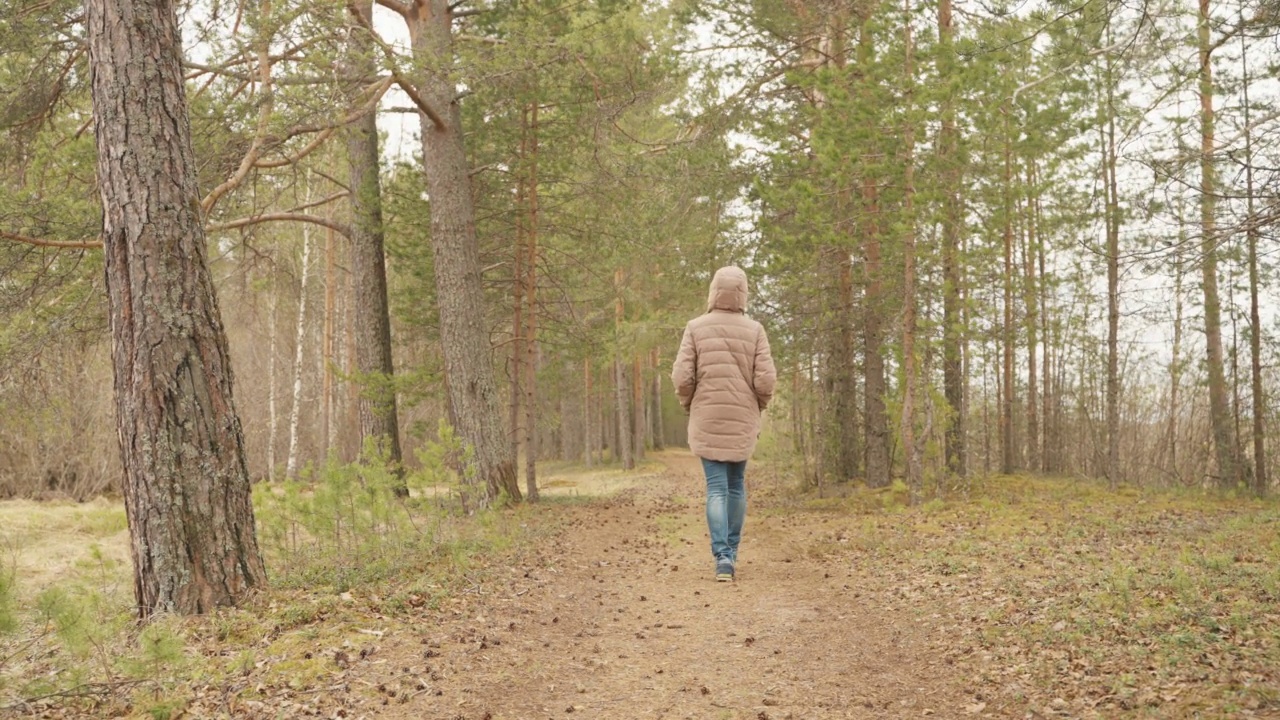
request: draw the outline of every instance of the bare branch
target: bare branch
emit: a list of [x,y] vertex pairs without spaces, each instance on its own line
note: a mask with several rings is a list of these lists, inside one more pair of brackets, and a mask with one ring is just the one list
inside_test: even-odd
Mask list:
[[219,232],[246,227],[269,222],[304,222],[319,225],[333,230],[349,238],[350,230],[346,225],[321,217],[299,212],[281,212],[279,213],[269,213],[241,218],[223,223],[212,224],[205,227],[208,232]]
[[349,196],[350,194],[348,191],[344,190],[319,199],[296,207],[286,212],[294,213],[313,208],[322,206]]
[[411,7],[406,3],[395,0],[375,0],[379,6],[392,10],[407,20],[410,18]]
[[438,130],[445,130],[446,126],[441,116],[425,102],[417,90],[400,72],[396,62],[394,50],[385,43],[381,37],[374,30],[366,18],[353,6],[348,5],[351,13],[364,30],[369,33],[371,38],[383,53],[385,57],[392,76],[397,84],[413,102],[423,114],[429,118]]
[[504,46],[508,44],[506,40],[501,38],[495,38],[469,34],[465,33],[459,33],[456,36],[459,41],[466,41],[486,44],[496,46]]
[[392,72],[397,84],[415,104],[419,110],[429,118],[438,130],[444,131],[446,128],[444,121],[424,100],[413,86],[404,79],[397,69],[392,68]]
[[290,129],[286,135],[285,139],[308,133],[317,132],[339,128],[349,124],[376,110],[378,103],[394,82],[394,77],[387,76],[368,86],[360,92],[361,95],[369,93],[370,97],[364,104],[357,107],[341,120],[322,124],[300,125]]
[[101,249],[102,245],[101,239],[73,241],[48,240],[39,238],[35,238],[11,232],[0,230],[0,238],[39,247],[46,247],[60,249]]
[[274,97],[271,73],[272,64],[269,52],[269,38],[264,40],[258,52],[259,62],[259,76],[261,83],[260,91],[263,95],[260,105],[258,123],[252,143],[236,172],[207,195],[201,202],[202,213],[207,216],[218,199],[242,183],[256,164],[266,140],[269,123],[274,106]]
[[259,160],[254,163],[254,167],[263,169],[283,167],[295,164],[322,145],[334,132],[336,128],[330,127],[324,129],[314,138],[295,154],[277,160],[267,161]]

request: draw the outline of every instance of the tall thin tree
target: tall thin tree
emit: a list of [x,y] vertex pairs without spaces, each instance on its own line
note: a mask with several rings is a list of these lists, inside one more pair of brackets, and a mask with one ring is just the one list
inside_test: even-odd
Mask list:
[[511,455],[493,368],[488,325],[486,321],[470,168],[465,149],[460,90],[454,71],[455,56],[453,28],[456,6],[447,0],[420,0],[411,5],[390,0],[384,4],[398,11],[409,25],[413,53],[419,68],[416,86],[401,81],[401,85],[418,105],[424,170],[430,205],[431,235],[441,340],[452,415],[456,418],[461,436],[472,446],[479,479],[485,484],[486,500],[493,502],[502,494],[518,501],[522,496]]
[[1231,423],[1231,410],[1228,403],[1221,329],[1221,305],[1218,282],[1218,242],[1216,220],[1217,175],[1215,165],[1215,127],[1212,53],[1215,46],[1211,41],[1211,0],[1199,0],[1197,37],[1198,43],[1201,150],[1200,157],[1201,265],[1204,302],[1204,322],[1210,403],[1210,418],[1220,485],[1232,488],[1238,480],[1238,455]]
[[[883,271],[879,180],[871,156],[871,149],[867,148],[862,159],[861,232],[863,239],[864,302],[863,311],[863,349],[866,474],[867,484],[872,487],[883,487],[889,485],[891,468],[888,423],[885,399],[887,390],[883,352],[885,316],[888,311],[883,280]],[[870,67],[875,55],[871,24],[875,8],[873,4],[862,11],[857,53],[859,66]],[[862,89],[869,99],[873,78],[862,77]]]
[[901,430],[906,479],[913,501],[919,501],[923,485],[921,451],[917,446],[916,435],[917,357],[915,348],[917,328],[916,265],[916,219],[914,215],[915,186],[914,181],[915,148],[914,99],[914,42],[912,31],[910,0],[904,0],[904,47],[905,121],[903,129],[904,157],[903,199],[905,216],[903,246],[904,280],[903,298],[904,306],[902,335],[903,375]]
[[1247,34],[1241,33],[1241,45],[1243,124],[1245,128],[1246,230],[1249,280],[1252,425],[1254,463],[1253,472],[1254,491],[1260,495],[1266,494],[1268,487],[1265,446],[1265,422],[1266,402],[1262,381],[1261,341],[1262,327],[1260,322],[1258,253],[1259,223],[1255,207],[1253,132],[1249,94],[1251,81],[1248,64]]
[[[1120,390],[1118,337],[1119,329],[1119,249],[1120,215],[1117,176],[1116,108],[1115,103],[1116,84],[1111,53],[1104,53],[1104,85],[1105,101],[1099,109],[1105,115],[1099,129],[1103,136],[1103,178],[1106,199],[1105,208],[1107,283],[1107,328],[1106,415],[1107,448],[1105,473],[1113,489],[1119,482],[1119,394]],[[1108,45],[1111,37],[1109,26],[1105,35]]]
[[136,605],[141,616],[167,612],[200,613],[235,602],[267,579],[257,544],[242,430],[234,404],[227,342],[209,268],[183,77],[181,37],[172,0],[87,0],[87,32],[98,161],[97,178],[103,206],[103,234],[119,441],[125,474],[122,486],[131,538]]
[[1014,393],[1014,354],[1015,334],[1013,308],[1013,285],[1014,281],[1013,258],[1013,232],[1014,214],[1013,191],[1013,142],[1011,124],[1012,107],[1006,103],[1001,109],[1003,132],[1003,190],[1003,317],[1001,341],[1002,349],[1002,372],[999,420],[1001,444],[1001,472],[1008,474],[1014,472],[1016,465],[1013,421]]
[[[350,238],[356,365],[364,385],[359,402],[360,438],[376,442],[392,468],[399,470],[402,461],[395,387],[393,381],[393,362],[385,260],[378,136],[375,112],[369,111],[347,127],[348,172],[352,217]],[[374,74],[375,39],[372,35],[372,0],[355,0],[348,6],[353,16],[349,30],[347,61],[353,74],[363,80]]]
[[949,411],[944,437],[946,466],[950,473],[962,477],[967,474],[965,389],[966,381],[963,365],[963,322],[961,293],[960,236],[963,222],[960,204],[960,180],[955,102],[956,62],[953,40],[954,28],[951,0],[939,0],[937,15],[938,33],[937,65],[943,93],[940,105],[941,122],[937,146],[937,153],[943,197],[942,229],[943,301],[943,371],[944,393]]

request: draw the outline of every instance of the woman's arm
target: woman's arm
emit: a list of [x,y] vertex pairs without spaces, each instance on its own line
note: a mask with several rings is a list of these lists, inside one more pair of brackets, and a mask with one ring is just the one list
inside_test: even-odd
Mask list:
[[753,385],[760,409],[764,410],[770,402],[776,386],[776,369],[771,355],[771,351],[766,332],[763,326],[759,326],[756,342]]
[[690,328],[686,326],[682,338],[681,344],[673,366],[671,378],[681,405],[687,413],[690,409],[697,382],[697,352]]

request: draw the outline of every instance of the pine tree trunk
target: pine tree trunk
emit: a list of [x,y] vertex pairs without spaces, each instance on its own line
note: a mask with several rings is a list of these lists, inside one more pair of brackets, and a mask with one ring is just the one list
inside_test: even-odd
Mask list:
[[616,269],[615,274],[615,337],[614,360],[616,435],[613,447],[615,461],[620,459],[624,470],[632,470],[635,465],[632,449],[631,431],[629,425],[629,410],[627,402],[627,382],[621,347],[624,307],[622,293],[624,275],[622,269]]
[[[346,382],[347,391],[344,403],[343,420],[344,431],[339,434],[347,440],[344,444],[344,459],[355,460],[360,455],[360,392],[358,384],[354,382]],[[349,269],[346,275],[345,291],[342,303],[345,336],[343,346],[343,366],[348,376],[354,378],[357,374],[355,318],[357,314],[353,306],[355,301],[354,279]]]
[[1115,89],[1110,57],[1105,58],[1106,78],[1106,123],[1099,126],[1105,127],[1104,164],[1106,191],[1105,213],[1107,238],[1107,254],[1108,316],[1106,398],[1107,451],[1106,474],[1111,487],[1115,488],[1119,481],[1119,395],[1120,387],[1118,363],[1119,284],[1119,232],[1120,228],[1118,190],[1116,176],[1116,138],[1114,98]]
[[[523,365],[525,361],[524,342],[525,273],[524,262],[526,243],[524,238],[526,217],[524,209],[525,199],[525,184],[523,178],[518,178],[516,185],[516,233],[513,247],[512,304],[512,342],[509,362],[510,394],[509,422],[511,435],[510,450],[513,467],[518,468],[521,448],[524,436],[522,431]],[[521,157],[525,154],[527,140],[521,139]]]
[[[1046,254],[1044,242],[1037,242],[1036,247],[1039,281],[1040,334],[1043,341],[1044,352],[1043,373],[1043,389],[1041,393],[1042,417],[1041,469],[1046,473],[1053,472],[1054,468],[1052,458],[1056,435],[1056,431],[1051,410],[1057,400],[1053,371],[1054,367],[1054,344],[1050,334],[1048,296],[1049,279],[1046,273]],[[1040,205],[1037,197],[1036,216],[1040,218]]]
[[1012,258],[1013,237],[1012,168],[1012,141],[1009,114],[1012,110],[1007,105],[1002,111],[1004,123],[1004,166],[1003,309],[1002,347],[1003,351],[1000,412],[999,417],[1002,457],[1001,473],[1012,474],[1016,467],[1014,434],[1012,421],[1014,401],[1013,383],[1014,349],[1013,285],[1014,272]]
[[805,479],[808,480],[807,447],[805,440],[805,419],[801,400],[800,367],[800,360],[797,358],[791,372],[790,418],[791,422],[792,451],[796,457],[800,458],[805,469]]
[[[882,282],[883,272],[882,260],[879,189],[876,176],[865,160],[863,166],[861,215],[863,220],[864,302],[863,306],[865,461],[866,483],[871,487],[884,487],[890,484],[890,461],[888,424],[885,402],[887,391],[884,358],[884,317],[887,311]],[[863,18],[859,39],[859,63],[867,64],[874,55],[869,14]]]
[[983,365],[983,395],[982,410],[983,432],[983,475],[990,475],[992,464],[992,425],[990,415],[990,400],[989,375],[995,374],[997,407],[1000,401],[999,375],[994,364],[994,358],[990,357],[991,351],[991,344],[984,342],[982,346],[985,361]]
[[1024,296],[1026,307],[1027,356],[1027,434],[1028,468],[1035,471],[1041,468],[1040,445],[1040,434],[1037,355],[1039,351],[1038,325],[1039,319],[1038,298],[1039,294],[1035,263],[1040,239],[1038,235],[1039,205],[1039,191],[1035,159],[1029,159],[1027,172],[1028,190],[1026,221],[1026,245],[1023,250],[1023,258],[1025,279]]
[[660,370],[660,358],[659,351],[656,347],[651,350],[651,365],[653,373],[652,386],[652,409],[651,414],[652,420],[651,424],[653,440],[653,448],[657,451],[662,451],[665,447],[664,426],[662,408],[662,374]]
[[595,419],[592,410],[592,400],[593,394],[590,358],[584,358],[583,363],[583,377],[584,381],[583,404],[583,436],[585,461],[586,467],[592,467],[594,463],[594,450],[595,446],[594,435]]
[[1255,214],[1255,193],[1253,159],[1253,128],[1250,122],[1251,110],[1249,100],[1250,78],[1247,63],[1247,48],[1242,34],[1242,85],[1245,136],[1246,216],[1247,258],[1249,274],[1252,427],[1254,459],[1253,480],[1255,493],[1260,496],[1266,494],[1268,487],[1265,446],[1265,419],[1266,402],[1262,382],[1261,347],[1262,326],[1260,322],[1258,252],[1259,221]]
[[627,383],[626,374],[620,352],[615,357],[614,365],[616,428],[616,436],[613,448],[615,458],[620,460],[624,470],[632,470],[635,466],[632,450],[631,434],[629,424],[629,412],[627,400]]
[[[361,444],[372,439],[385,454],[388,466],[401,473],[402,457],[399,435],[396,393],[392,382],[393,367],[385,259],[376,113],[371,112],[347,126],[347,140],[350,198],[352,213],[350,244],[354,299],[356,364],[363,384],[359,406]],[[374,74],[371,54],[373,43],[364,27],[371,22],[372,0],[356,0],[350,7],[365,19],[354,22],[349,37],[348,64],[361,75]],[[407,490],[401,487],[397,492],[407,495]]]
[[908,119],[902,131],[905,151],[903,191],[905,237],[903,243],[904,281],[903,298],[904,302],[902,351],[904,384],[902,398],[901,425],[906,480],[914,503],[920,500],[923,488],[922,449],[916,446],[915,405],[917,394],[917,362],[915,345],[917,329],[916,266],[916,241],[914,207],[914,150],[915,130],[910,114],[914,113],[913,100],[914,71],[913,64],[913,45],[910,0],[904,0],[904,70],[903,81],[906,85],[905,103]]
[[98,154],[97,177],[104,211],[103,235],[118,431],[125,476],[122,485],[130,533],[136,604],[141,617],[162,613],[201,613],[235,602],[267,579],[257,544],[242,430],[232,397],[232,375],[225,334],[208,265],[181,64],[181,40],[173,7],[167,0],[87,0],[86,13],[94,123]]
[[537,331],[537,283],[539,214],[538,195],[538,105],[534,102],[529,112],[530,124],[528,163],[528,221],[526,231],[527,248],[525,265],[527,310],[526,315],[527,331],[525,341],[525,367],[526,373],[524,382],[525,402],[526,493],[529,501],[538,501],[538,490],[536,480],[536,462],[538,454],[537,415],[537,380],[538,358]]
[[[1181,474],[1178,467],[1179,421],[1180,407],[1179,393],[1181,381],[1181,356],[1183,325],[1183,280],[1184,274],[1182,252],[1186,238],[1185,230],[1181,230],[1178,245],[1174,248],[1174,288],[1173,292],[1174,312],[1174,321],[1170,366],[1170,384],[1168,428],[1168,453],[1170,473],[1176,478],[1180,478]],[[1179,208],[1179,228],[1186,228],[1181,221],[1181,208]]]
[[963,220],[961,216],[959,194],[960,174],[958,170],[957,135],[953,95],[955,86],[955,53],[952,45],[953,25],[951,0],[939,0],[938,13],[939,51],[937,63],[942,82],[946,83],[941,109],[941,127],[937,149],[943,193],[942,244],[943,282],[943,360],[944,394],[950,411],[944,434],[946,467],[951,474],[961,477],[967,475],[966,442],[966,422],[961,341],[963,330],[959,245]]
[[1204,316],[1211,423],[1220,483],[1224,487],[1234,487],[1239,479],[1238,457],[1231,426],[1231,411],[1228,405],[1223,347],[1221,333],[1221,310],[1218,286],[1216,208],[1217,183],[1214,162],[1215,143],[1210,31],[1210,0],[1200,0],[1198,30],[1200,68],[1199,95],[1201,110],[1201,134],[1200,185],[1202,277],[1204,300]]
[[857,477],[860,442],[857,414],[854,313],[855,315],[852,259],[848,251],[837,246],[827,246],[820,251],[816,272],[829,277],[831,266],[837,268],[836,291],[824,293],[824,302],[832,303],[825,309],[824,318],[836,327],[824,330],[826,363],[822,371],[823,389],[821,404],[823,411],[819,429],[823,439],[819,448],[822,474],[842,483]]
[[473,447],[479,480],[484,483],[487,502],[495,502],[502,492],[517,501],[522,497],[511,458],[490,356],[489,329],[485,318],[469,165],[465,150],[457,86],[449,70],[454,60],[451,9],[448,0],[424,0],[415,6],[415,25],[411,34],[414,56],[420,65],[418,91],[426,105],[434,111],[436,118],[420,113],[421,136],[427,189],[431,202],[431,235],[442,347],[450,391],[450,405],[457,418],[461,437]]
[[633,413],[632,430],[633,455],[637,461],[643,460],[645,455],[645,442],[647,421],[644,394],[643,367],[640,353],[635,353],[632,360],[632,372],[631,376],[632,396],[631,400]]

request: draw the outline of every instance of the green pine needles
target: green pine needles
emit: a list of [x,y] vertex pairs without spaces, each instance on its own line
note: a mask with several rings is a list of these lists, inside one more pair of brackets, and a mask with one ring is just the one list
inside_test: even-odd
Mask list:
[[421,468],[411,471],[388,464],[386,450],[370,440],[360,461],[348,464],[330,460],[321,468],[304,471],[297,480],[256,486],[254,500],[261,541],[275,585],[284,588],[326,586],[341,591],[425,568],[440,553],[451,553],[443,536],[443,519],[453,508],[468,508],[467,489],[473,487],[474,465],[469,451],[446,424],[441,424],[438,440],[419,453]]
[[16,588],[15,571],[10,566],[0,566],[0,636],[11,634],[17,629],[18,625],[16,610]]

